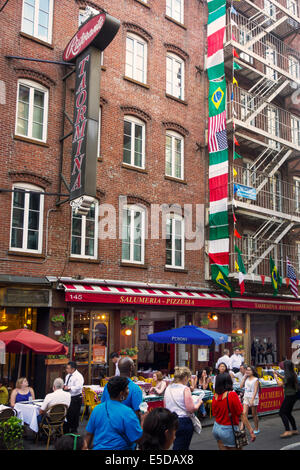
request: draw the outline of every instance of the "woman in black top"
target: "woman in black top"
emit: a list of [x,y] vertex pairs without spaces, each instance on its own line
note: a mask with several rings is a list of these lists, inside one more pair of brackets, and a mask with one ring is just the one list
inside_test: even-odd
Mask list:
[[[284,377],[274,371],[274,375],[278,385],[284,387],[284,399],[281,406],[279,414],[283,422],[285,428],[285,432],[279,436],[283,438],[289,437],[293,435],[299,434],[294,417],[292,415],[292,411],[295,403],[297,399],[298,391],[298,379],[296,374],[294,370],[294,366],[292,362],[288,360],[284,360]],[[290,431],[290,423],[292,427],[292,431]],[[279,378],[284,381],[283,382],[279,381]]]

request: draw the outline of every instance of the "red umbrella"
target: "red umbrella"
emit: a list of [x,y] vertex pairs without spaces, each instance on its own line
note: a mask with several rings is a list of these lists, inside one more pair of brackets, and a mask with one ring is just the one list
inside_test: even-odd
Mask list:
[[18,330],[6,331],[0,333],[0,341],[4,342],[6,346],[6,352],[17,353],[28,352],[31,350],[38,354],[49,354],[66,355],[68,352],[68,347],[59,342],[52,339],[46,336],[35,332],[29,329],[16,329]]
[[[30,350],[38,354],[49,354],[66,355],[68,352],[68,347],[59,342],[52,339],[44,335],[40,334],[28,329],[16,329],[18,330],[6,331],[0,333],[0,341],[4,342],[6,346],[6,352],[23,354],[23,352],[29,352]],[[18,372],[18,378],[20,375],[21,357],[20,357]]]

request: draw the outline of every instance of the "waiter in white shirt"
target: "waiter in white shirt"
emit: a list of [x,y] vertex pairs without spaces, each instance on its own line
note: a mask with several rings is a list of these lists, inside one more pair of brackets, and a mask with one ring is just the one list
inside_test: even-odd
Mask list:
[[119,361],[121,358],[117,352],[113,352],[110,356],[111,359],[115,366],[115,376],[120,376],[120,371],[118,365]]
[[216,364],[216,369],[217,369],[220,363],[224,363],[227,367],[229,370],[230,368],[230,362],[229,351],[228,349],[224,349],[224,355],[218,359],[217,363]]
[[234,352],[230,358],[230,368],[234,373],[238,373],[243,362],[244,362],[244,358],[243,357],[240,353],[240,351],[237,347],[234,351]]
[[79,423],[79,419],[81,406],[82,402],[82,390],[84,382],[84,379],[81,373],[77,370],[76,366],[76,362],[71,361],[67,364],[66,369],[67,375],[65,381],[64,390],[70,392],[71,398],[71,402],[67,414],[67,421],[64,426],[64,433],[72,433],[76,434]]

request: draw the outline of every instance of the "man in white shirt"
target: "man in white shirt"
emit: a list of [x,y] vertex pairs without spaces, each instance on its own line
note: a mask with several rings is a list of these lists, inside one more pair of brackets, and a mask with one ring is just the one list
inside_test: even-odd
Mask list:
[[240,367],[239,372],[235,373],[231,372],[232,376],[238,379],[240,385],[243,378],[245,376],[247,365],[243,363]]
[[112,361],[115,365],[115,376],[120,376],[120,371],[118,365],[119,361],[121,358],[118,353],[114,352],[110,355],[110,357],[112,360]]
[[230,368],[234,373],[238,373],[243,362],[243,357],[240,353],[240,351],[237,347],[234,351],[234,353],[230,358]]
[[82,402],[82,390],[84,382],[84,379],[81,373],[77,370],[76,366],[76,362],[71,361],[67,364],[66,369],[67,375],[65,381],[64,390],[70,392],[71,402],[67,414],[67,421],[64,426],[64,433],[72,433],[76,434],[79,423],[79,419]]
[[40,408],[40,417],[39,421],[40,421],[42,417],[41,415],[46,414],[50,407],[51,407],[58,404],[62,404],[67,406],[68,407],[70,406],[71,398],[71,394],[63,390],[64,385],[64,381],[60,378],[58,378],[54,380],[53,385],[53,392],[46,395],[42,404]]
[[224,349],[224,355],[218,359],[218,360],[216,364],[216,369],[217,369],[220,363],[224,363],[227,367],[229,370],[230,368],[230,362],[229,351],[228,349]]

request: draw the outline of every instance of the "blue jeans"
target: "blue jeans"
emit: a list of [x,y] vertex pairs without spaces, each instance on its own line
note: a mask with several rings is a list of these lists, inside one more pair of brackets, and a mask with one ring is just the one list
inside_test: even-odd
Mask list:
[[176,436],[173,447],[173,450],[189,450],[189,448],[192,438],[194,430],[193,424],[191,419],[188,417],[180,418],[179,416],[178,422],[179,420],[179,424],[177,432],[176,431]]
[[[216,422],[215,422],[213,427],[213,431],[212,432],[215,439],[222,442],[224,446],[229,447],[236,447],[235,439],[233,431],[231,425],[221,425]],[[238,426],[235,425],[233,429],[238,430]]]

